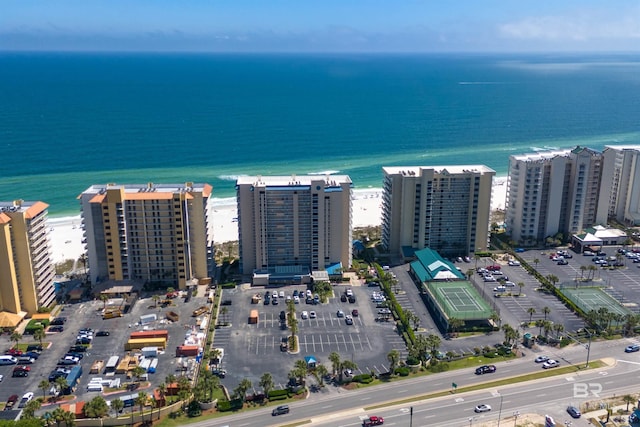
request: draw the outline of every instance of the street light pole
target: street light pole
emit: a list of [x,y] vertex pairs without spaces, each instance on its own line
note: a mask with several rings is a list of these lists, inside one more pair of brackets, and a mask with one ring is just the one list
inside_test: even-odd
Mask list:
[[589,341],[587,345],[587,358],[585,368],[588,368],[589,364],[590,349],[591,343],[592,334],[585,328],[585,330],[588,334]]
[[517,419],[520,414],[519,411],[515,411],[513,415],[514,415],[514,427],[517,427]]
[[498,418],[497,427],[501,426],[500,425],[501,415],[503,399],[503,395],[499,393],[500,395],[500,399],[499,416]]

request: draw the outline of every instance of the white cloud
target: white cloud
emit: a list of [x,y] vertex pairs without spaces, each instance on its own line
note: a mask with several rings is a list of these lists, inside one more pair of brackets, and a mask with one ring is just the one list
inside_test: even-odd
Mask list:
[[573,14],[551,16],[529,17],[521,20],[503,24],[498,27],[499,33],[503,38],[526,40],[581,42],[593,40],[620,39],[640,39],[640,8],[629,11],[618,10],[617,16],[583,11]]

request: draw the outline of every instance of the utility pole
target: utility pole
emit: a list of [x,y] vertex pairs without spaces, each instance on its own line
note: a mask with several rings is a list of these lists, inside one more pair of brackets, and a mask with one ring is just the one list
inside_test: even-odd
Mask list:
[[503,395],[500,393],[499,392],[500,398],[499,416],[498,418],[497,427],[501,426],[500,425],[501,415],[503,400]]
[[587,358],[585,368],[588,368],[589,364],[590,349],[591,343],[592,334],[590,333],[588,329],[585,328],[585,331],[588,333],[589,341],[586,348],[587,348]]

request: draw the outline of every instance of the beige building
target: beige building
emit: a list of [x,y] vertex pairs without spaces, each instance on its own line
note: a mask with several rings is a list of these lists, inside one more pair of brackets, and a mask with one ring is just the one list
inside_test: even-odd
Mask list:
[[236,181],[241,270],[243,274],[252,274],[258,271],[270,272],[272,276],[279,272],[284,276],[294,276],[324,269],[339,263],[345,268],[350,267],[352,258],[351,246],[352,232],[351,206],[352,182],[347,175],[313,176],[264,176],[241,177]]
[[632,226],[640,226],[640,145],[620,145],[618,146],[606,146],[603,152],[602,178],[598,208],[598,216],[597,220],[599,224],[606,224],[610,217],[622,223]]
[[108,281],[131,281],[165,287],[183,288],[194,279],[209,278],[212,265],[212,241],[208,232],[208,202],[212,189],[210,185],[187,182],[183,185],[150,184],[142,185],[118,185],[112,184],[91,186],[80,195],[90,277],[93,284]]
[[532,244],[541,243],[547,238],[562,233],[567,235],[579,232],[596,224],[602,165],[602,153],[583,147],[577,147],[571,150],[557,150],[510,156],[505,222],[511,239],[519,244]]
[[382,218],[382,243],[392,254],[405,255],[403,247],[415,250],[429,248],[445,256],[461,256],[487,249],[489,234],[489,220],[493,179],[495,171],[483,165],[465,165],[461,166],[422,166],[384,167]]
[[55,271],[52,261],[47,227],[48,205],[40,201],[28,202],[18,200],[11,202],[0,202],[0,311],[16,314],[22,317],[35,314],[39,307],[49,307],[55,299],[54,279]]

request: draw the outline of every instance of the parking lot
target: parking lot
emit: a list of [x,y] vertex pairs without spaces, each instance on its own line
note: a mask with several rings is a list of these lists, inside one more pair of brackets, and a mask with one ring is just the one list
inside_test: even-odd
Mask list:
[[[281,327],[280,312],[287,309],[284,303],[264,305],[262,300],[257,304],[251,304],[251,296],[257,293],[264,294],[265,288],[237,288],[233,290],[224,290],[222,300],[232,301],[231,305],[226,306],[232,326],[217,328],[214,340],[214,347],[223,348],[225,353],[222,366],[229,374],[221,381],[231,390],[243,379],[248,378],[256,387],[263,372],[271,373],[277,385],[283,386],[288,380],[288,374],[296,361],[308,356],[313,356],[331,370],[328,354],[336,351],[342,359],[353,360],[358,366],[357,372],[386,372],[388,368],[387,354],[393,349],[405,350],[404,340],[395,331],[393,322],[376,322],[378,308],[371,300],[371,295],[376,288],[338,285],[334,287],[334,295],[327,303],[314,305],[305,303],[304,298],[295,306],[298,323],[299,354],[291,354],[280,349],[281,338],[290,335],[290,331]],[[356,299],[354,303],[342,302],[339,295],[348,288],[352,289]],[[259,310],[258,324],[249,324],[248,317],[251,310]],[[280,287],[287,295],[292,295],[294,289],[303,290],[301,286]],[[349,326],[346,321],[347,315],[352,315],[353,324]],[[344,311],[345,317],[338,317],[338,310]],[[302,311],[307,311],[308,318],[302,319]],[[354,309],[359,311],[356,317],[351,314]],[[311,318],[311,311],[315,312],[315,318]]]
[[[80,362],[83,374],[74,393],[78,400],[90,400],[101,392],[87,392],[87,386],[91,378],[100,377],[112,379],[119,378],[122,384],[129,381],[123,373],[109,377],[103,374],[89,374],[91,366],[95,360],[102,360],[106,363],[110,356],[116,355],[122,358],[125,354],[124,345],[132,332],[144,329],[138,324],[141,314],[157,313],[158,320],[145,326],[146,329],[165,329],[169,331],[169,338],[167,342],[167,350],[158,355],[158,365],[156,373],[149,375],[150,386],[144,390],[149,393],[170,374],[178,376],[183,372],[177,370],[177,360],[175,356],[175,348],[183,343],[186,331],[195,327],[195,319],[190,314],[198,307],[206,304],[206,293],[202,290],[198,296],[193,298],[186,304],[182,298],[175,299],[175,305],[167,308],[157,307],[150,297],[139,299],[130,312],[121,317],[103,320],[100,313],[104,303],[100,301],[91,301],[75,304],[68,304],[60,314],[68,319],[64,326],[64,332],[48,334],[44,341],[51,342],[50,348],[44,350],[38,360],[33,363],[28,377],[16,378],[11,377],[14,365],[0,366],[0,373],[5,377],[0,386],[0,401],[5,401],[11,395],[32,392],[37,396],[42,396],[42,391],[37,387],[40,381],[47,378],[58,362],[75,342],[78,331],[82,328],[91,328],[95,331],[109,331],[109,336],[94,337],[92,344]],[[164,320],[164,312],[170,310],[180,313],[180,321],[175,323]],[[5,350],[11,347],[13,343],[9,342],[8,335],[3,335],[1,344]],[[107,401],[130,392],[123,391],[107,396]],[[30,336],[25,335],[21,343],[33,342]]]

